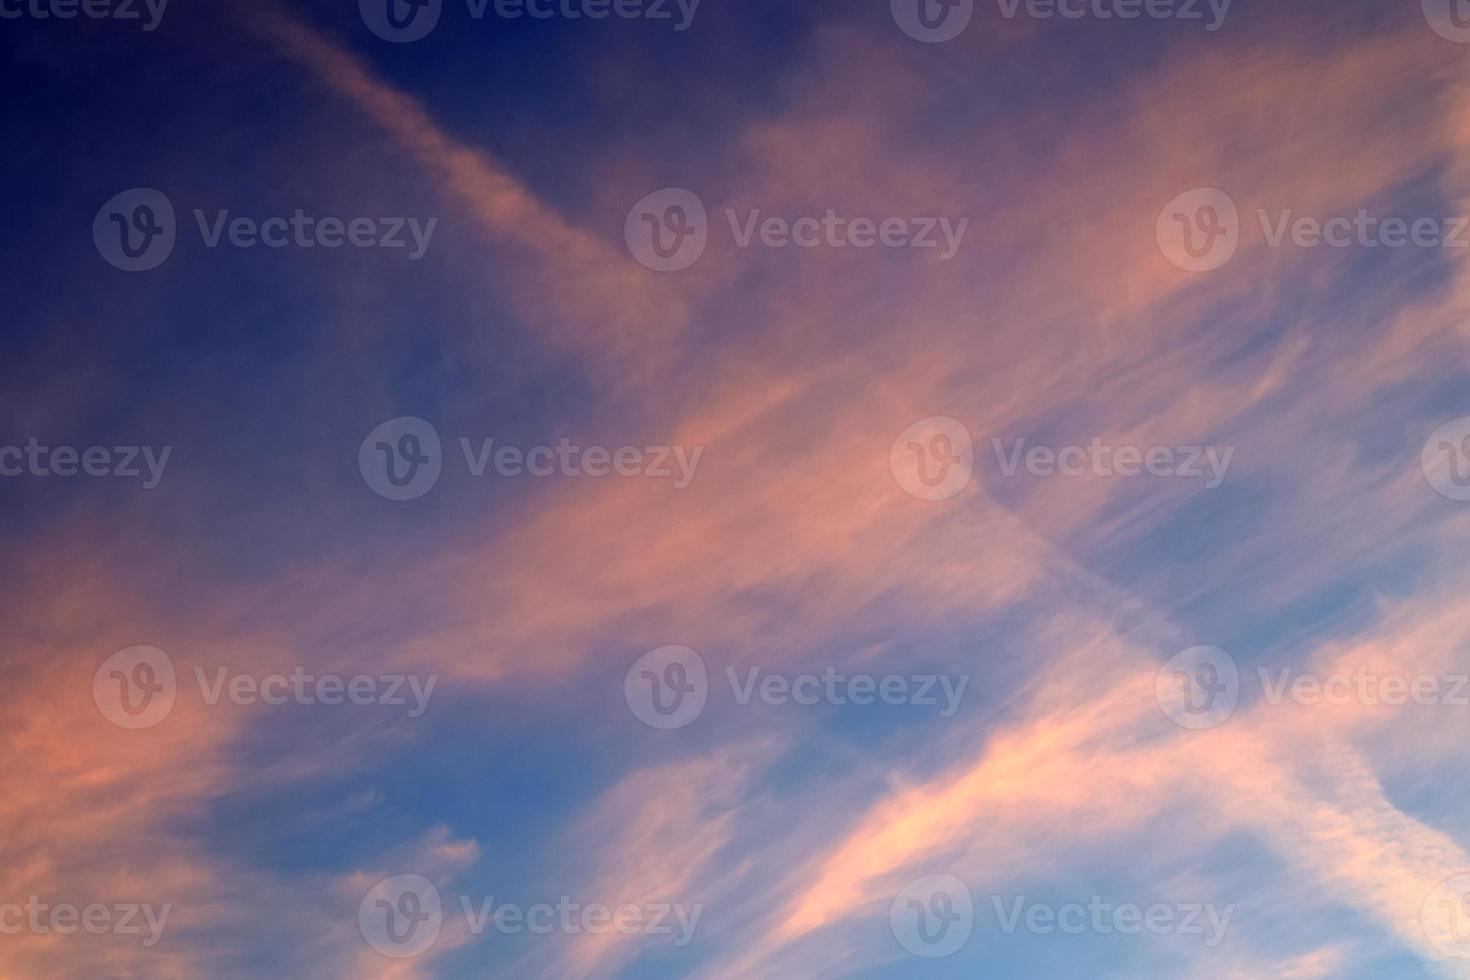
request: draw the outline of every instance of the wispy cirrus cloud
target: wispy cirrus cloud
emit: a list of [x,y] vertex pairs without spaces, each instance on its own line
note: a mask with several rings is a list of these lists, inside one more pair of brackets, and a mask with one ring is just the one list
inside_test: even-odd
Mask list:
[[[221,961],[247,969],[264,933],[295,963],[365,976],[434,976],[473,960],[480,940],[454,925],[425,958],[394,962],[366,947],[351,916],[368,886],[405,868],[451,880],[476,868],[480,846],[431,811],[468,811],[420,786],[396,798],[400,848],[383,861],[339,852],[311,871],[256,867],[215,840],[174,839],[175,823],[207,824],[219,800],[290,790],[336,770],[370,783],[396,775],[366,747],[412,737],[334,718],[324,729],[186,702],[164,729],[117,738],[88,702],[88,665],[128,642],[180,644],[198,658],[272,670],[311,653],[317,666],[442,672],[462,698],[419,761],[440,764],[483,698],[518,696],[553,714],[591,704],[590,741],[635,730],[611,677],[634,650],[687,641],[721,667],[898,664],[916,658],[987,681],[975,712],[922,732],[844,730],[827,710],[781,716],[717,705],[691,731],[627,745],[562,793],[552,842],[600,900],[708,900],[696,967],[715,977],[859,969],[900,955],[885,931],[887,903],[908,878],[947,868],[979,891],[1114,873],[1117,852],[1133,854],[1131,889],[1216,894],[1304,925],[1301,938],[1243,933],[1219,956],[1144,949],[1136,961],[1181,976],[1337,976],[1360,950],[1332,921],[1342,907],[1372,924],[1375,938],[1454,976],[1417,921],[1427,890],[1470,862],[1451,814],[1403,801],[1391,785],[1403,757],[1421,774],[1456,757],[1455,727],[1377,705],[1308,713],[1248,702],[1226,727],[1196,734],[1169,725],[1154,698],[1158,665],[1200,638],[1202,596],[1221,607],[1213,623],[1296,613],[1290,656],[1317,667],[1455,670],[1466,626],[1446,567],[1466,524],[1424,485],[1417,461],[1431,399],[1462,372],[1462,261],[1452,252],[1411,269],[1390,255],[1372,272],[1399,285],[1385,298],[1354,293],[1364,256],[1273,249],[1252,232],[1227,268],[1200,278],[1169,265],[1153,236],[1158,208],[1189,186],[1228,186],[1250,227],[1255,206],[1327,215],[1372,202],[1462,201],[1463,112],[1455,54],[1423,31],[1187,47],[1088,95],[1040,93],[1024,110],[957,104],[956,90],[1023,56],[1021,40],[977,60],[903,47],[852,23],[818,30],[765,109],[719,139],[723,170],[696,174],[717,227],[724,212],[914,214],[943,210],[974,222],[963,264],[858,252],[773,253],[717,242],[688,276],[658,278],[632,261],[605,222],[560,209],[349,48],[295,14],[263,9],[244,14],[266,46],[305,68],[305,90],[361,113],[452,200],[505,259],[501,279],[516,313],[612,404],[607,423],[704,451],[698,478],[684,491],[641,482],[581,480],[507,493],[429,554],[413,535],[339,540],[337,550],[165,616],[169,575],[133,596],[71,555],[21,599],[36,635],[70,623],[66,643],[28,642],[18,696],[56,706],[8,732],[20,792],[0,804],[0,828],[21,852],[8,891],[60,883],[73,890],[179,892],[179,946],[148,975],[207,976]],[[1213,497],[1189,485],[1098,477],[1007,484],[991,463],[991,438],[1235,446],[1234,481]],[[905,495],[889,466],[892,440],[916,418],[959,417],[974,435],[978,471],[962,495],[938,504]],[[18,974],[143,970],[133,952],[30,938],[5,953]],[[548,975],[604,975],[639,969],[640,939],[587,934],[521,967]],[[1314,618],[1311,601],[1364,579],[1398,595],[1409,559],[1441,583],[1430,598]],[[249,743],[264,727],[311,750],[262,764]],[[1235,847],[1261,879],[1243,883],[1216,870],[1212,856]],[[251,905],[231,896],[243,881],[269,898]]]

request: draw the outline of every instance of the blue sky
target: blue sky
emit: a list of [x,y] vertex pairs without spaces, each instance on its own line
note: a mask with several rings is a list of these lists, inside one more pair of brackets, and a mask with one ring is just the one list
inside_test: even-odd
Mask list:
[[[927,977],[1432,978],[1470,975],[1470,830],[1460,772],[1470,713],[1470,616],[1461,546],[1470,532],[1470,429],[1465,360],[1470,122],[1458,5],[1062,2],[729,2],[619,6],[629,17],[509,16],[446,0],[423,38],[395,39],[372,3],[166,4],[157,20],[43,16],[1,1],[8,186],[0,526],[9,544],[0,668],[9,692],[0,812],[0,975],[11,977]],[[436,9],[390,0],[402,24]]]

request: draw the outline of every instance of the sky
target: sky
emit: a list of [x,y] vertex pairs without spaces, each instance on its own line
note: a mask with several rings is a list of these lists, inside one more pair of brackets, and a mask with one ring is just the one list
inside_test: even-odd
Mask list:
[[1470,978],[1470,567],[1470,5],[1460,0],[808,0],[0,0],[3,356],[0,360],[0,680],[0,978],[966,978]]

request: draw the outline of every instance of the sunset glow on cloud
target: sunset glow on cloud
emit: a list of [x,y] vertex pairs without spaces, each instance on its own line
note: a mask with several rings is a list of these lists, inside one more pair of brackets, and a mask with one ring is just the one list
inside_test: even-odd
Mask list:
[[1143,978],[1470,978],[1470,567],[1470,2],[1173,0],[399,0],[101,4],[0,0],[10,82],[7,331],[0,480],[11,561],[5,580],[0,978]]

